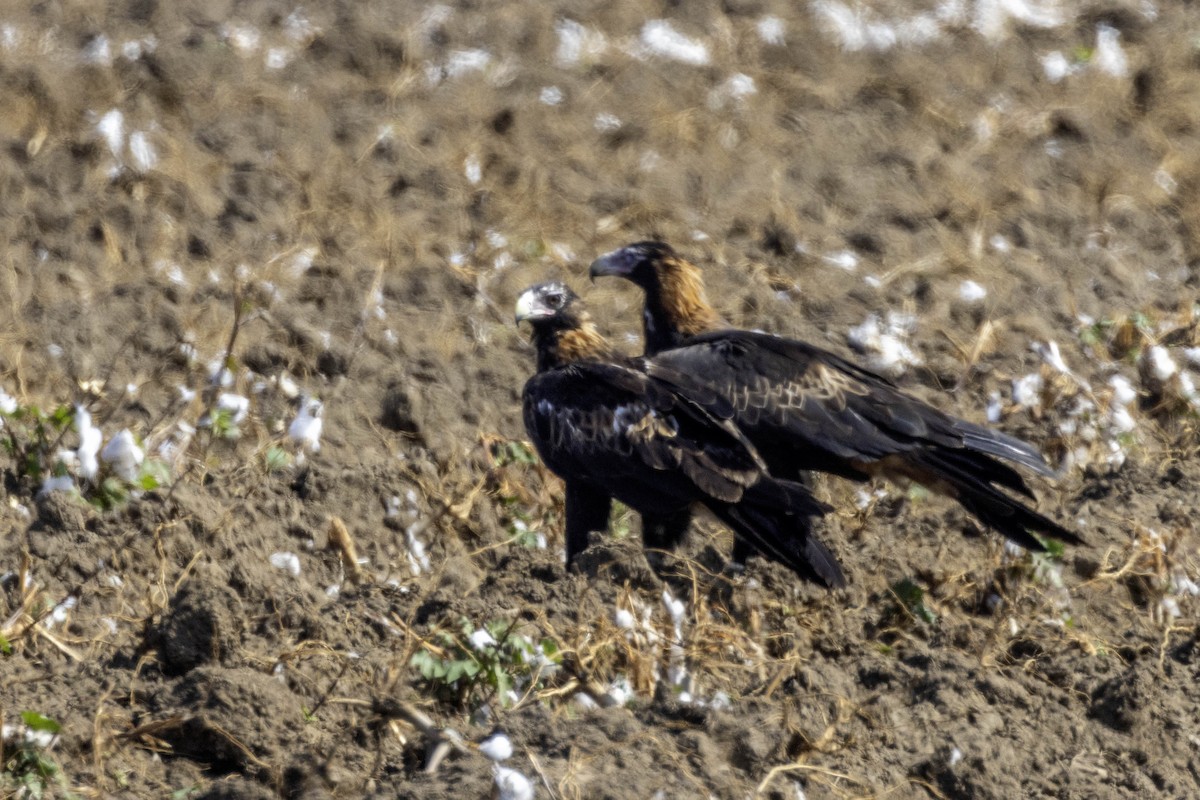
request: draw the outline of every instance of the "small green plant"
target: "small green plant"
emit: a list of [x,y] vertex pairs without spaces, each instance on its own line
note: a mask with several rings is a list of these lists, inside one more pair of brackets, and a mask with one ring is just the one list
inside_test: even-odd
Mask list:
[[[17,405],[10,413],[0,412],[1,443],[4,449],[13,459],[19,472],[33,483],[38,484],[49,475],[58,475],[54,453],[74,420],[74,410],[68,405],[61,405],[48,413],[34,405]],[[61,467],[61,474],[65,474],[65,469]]]
[[271,446],[264,452],[264,465],[267,471],[272,473],[280,471],[287,468],[292,463],[292,457],[287,451],[278,446]]
[[551,671],[559,662],[559,648],[553,640],[546,638],[537,643],[513,631],[513,622],[493,621],[478,629],[465,617],[460,620],[458,633],[439,631],[433,637],[435,641],[425,643],[412,657],[410,665],[419,671],[425,682],[443,700],[460,706],[475,707],[493,697],[498,698],[501,704],[507,705],[512,701],[511,692]]
[[241,430],[236,422],[234,413],[230,409],[219,408],[210,412],[207,421],[214,438],[226,440],[235,440],[241,437]]
[[614,500],[611,505],[608,531],[612,536],[618,539],[624,539],[630,536],[633,526],[633,511],[619,501]]
[[512,464],[533,465],[538,463],[538,459],[530,444],[524,441],[510,440],[498,440],[492,443],[492,455],[497,466],[504,467]]
[[61,725],[56,721],[37,712],[27,711],[20,714],[26,730],[34,735],[25,736],[13,750],[5,749],[5,758],[0,779],[0,794],[26,800],[39,800],[44,797],[76,798],[74,794],[68,791],[66,780],[60,768],[47,751],[61,729]]
[[928,625],[933,625],[937,623],[937,616],[926,603],[924,589],[910,578],[904,578],[891,586],[890,591],[896,603],[896,607],[892,609],[892,616],[906,616],[920,621]]
[[[76,481],[60,454],[72,450],[64,441],[76,425],[77,409],[70,405],[58,405],[51,413],[32,405],[16,405],[10,412],[0,411],[0,445],[12,457],[18,473],[32,489],[37,486],[37,491],[68,490],[101,510],[109,510],[126,502],[134,491],[150,491],[171,483],[170,468],[158,459],[144,459],[132,481],[111,473],[109,465],[100,464],[95,482]],[[86,426],[90,426],[90,416],[84,410]]]

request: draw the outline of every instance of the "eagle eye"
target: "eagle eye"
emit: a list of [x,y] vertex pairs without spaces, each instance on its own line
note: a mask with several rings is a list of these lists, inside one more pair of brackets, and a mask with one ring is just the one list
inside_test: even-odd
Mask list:
[[556,292],[546,294],[545,301],[550,308],[555,309],[561,308],[563,304],[564,298],[563,294]]

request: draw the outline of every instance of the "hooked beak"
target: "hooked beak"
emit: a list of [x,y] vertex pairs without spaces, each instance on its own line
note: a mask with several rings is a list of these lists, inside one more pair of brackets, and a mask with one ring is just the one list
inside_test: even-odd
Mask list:
[[630,258],[623,248],[600,256],[591,263],[589,270],[589,277],[593,282],[597,276],[609,276],[628,277],[636,265],[636,261]]

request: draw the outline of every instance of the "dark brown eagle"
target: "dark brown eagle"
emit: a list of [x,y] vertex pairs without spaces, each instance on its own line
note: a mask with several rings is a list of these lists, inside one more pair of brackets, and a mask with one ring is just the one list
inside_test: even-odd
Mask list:
[[1021,475],[1004,461],[1022,465],[1044,476],[1056,474],[1032,446],[1003,433],[951,416],[902,392],[889,380],[819,347],[770,334],[735,329],[716,313],[706,299],[700,270],[662,242],[646,241],[627,246],[597,258],[590,267],[591,276],[621,276],[644,290],[643,326],[650,374],[720,419],[732,419],[758,449],[773,475],[790,477],[802,470],[817,470],[860,481],[875,477],[910,479],[954,499],[983,522],[1025,548],[1045,549],[1035,532],[1080,545],[1080,537],[1002,491],[1006,488],[1033,500],[1034,496]]
[[844,577],[832,553],[809,532],[810,520],[830,510],[799,483],[771,478],[753,445],[728,419],[733,409],[717,401],[703,407],[674,392],[667,383],[648,374],[645,361],[617,356],[598,332],[579,298],[562,283],[547,283],[524,290],[516,304],[516,321],[530,323],[538,370],[523,388],[523,415],[527,432],[546,465],[566,482],[566,545],[568,566],[587,545],[589,532],[606,530],[612,497],[643,515],[643,544],[654,549],[674,546],[684,534],[693,504],[702,504],[755,550],[792,568],[798,575],[829,587],[844,586]]

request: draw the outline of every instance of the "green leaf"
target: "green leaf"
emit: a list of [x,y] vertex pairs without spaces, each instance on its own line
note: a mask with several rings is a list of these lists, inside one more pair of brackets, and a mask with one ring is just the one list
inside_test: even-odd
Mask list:
[[26,726],[32,730],[54,734],[60,733],[61,725],[56,721],[37,712],[31,711],[26,711],[21,714],[22,720]]
[[904,608],[915,617],[928,624],[936,624],[937,618],[925,603],[925,592],[920,586],[910,579],[906,578],[892,585],[891,590]]
[[12,649],[11,642],[0,633],[0,653],[7,655],[12,655]]
[[921,484],[913,483],[909,485],[906,495],[908,501],[914,503],[920,503],[928,500],[930,496],[929,490]]
[[276,472],[286,468],[291,463],[291,455],[281,447],[275,446],[268,448],[264,455],[265,466],[268,472]]
[[420,650],[415,653],[410,661],[410,666],[416,667],[424,679],[432,681],[441,674],[444,674],[444,667],[441,661],[435,657],[428,650]]
[[51,423],[60,430],[64,429],[71,424],[74,418],[74,411],[72,406],[64,404],[57,407],[50,418]]
[[1062,559],[1065,554],[1065,546],[1061,540],[1049,538],[1042,541],[1045,547],[1045,557],[1052,559]]
[[452,684],[455,683],[463,677],[466,672],[466,664],[469,662],[459,661],[453,661],[448,664],[445,674],[445,681]]
[[149,491],[168,484],[170,480],[170,469],[165,463],[156,459],[148,459],[143,462],[136,484],[144,490]]

